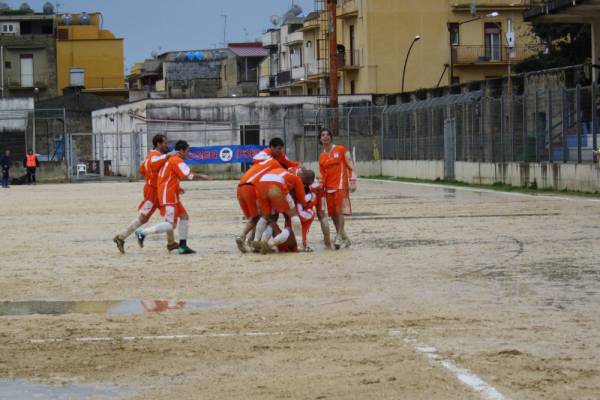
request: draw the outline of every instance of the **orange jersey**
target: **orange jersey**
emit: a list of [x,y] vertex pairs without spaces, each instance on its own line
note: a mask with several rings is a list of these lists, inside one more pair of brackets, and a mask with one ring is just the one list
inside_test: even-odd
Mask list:
[[243,185],[248,184],[256,185],[260,180],[260,178],[273,169],[280,168],[279,163],[275,159],[272,158],[256,163],[244,174],[240,180],[239,185]]
[[146,185],[156,188],[158,184],[158,174],[160,170],[164,165],[167,161],[167,155],[159,152],[159,151],[155,149],[150,151],[146,158],[140,166],[140,172],[142,176],[144,176]]
[[331,151],[322,153],[319,158],[319,164],[321,176],[321,182],[325,190],[343,190],[347,189],[352,170],[346,159],[346,154],[348,151],[344,146],[338,145],[334,145]]
[[274,158],[271,148],[267,148],[254,156],[253,160],[253,164],[257,164],[266,160],[273,159],[277,161],[281,167],[286,169],[296,167],[300,165],[297,161],[289,160],[285,154],[286,153],[281,153],[278,157]]
[[161,206],[168,205],[174,205],[179,203],[179,199],[180,187],[179,183],[181,179],[193,180],[194,176],[191,170],[181,157],[175,156],[168,159],[158,174],[158,192],[159,202]]
[[288,171],[282,168],[277,168],[270,171],[260,179],[260,184],[273,183],[285,189],[286,194],[289,193],[293,196],[296,202],[304,206],[306,205],[304,185],[301,178],[288,172]]

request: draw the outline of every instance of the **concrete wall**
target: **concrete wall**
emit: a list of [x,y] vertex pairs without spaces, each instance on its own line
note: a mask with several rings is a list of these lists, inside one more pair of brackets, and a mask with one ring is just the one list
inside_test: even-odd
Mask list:
[[[529,187],[535,183],[537,188],[586,192],[595,192],[600,191],[600,167],[598,163],[591,164],[553,163],[493,163],[455,162],[455,180],[475,184],[492,184],[500,182],[517,187]],[[437,161],[383,160],[385,161],[357,162],[358,175],[367,177],[383,175],[393,177],[421,179],[429,180],[444,179],[444,161]],[[319,169],[316,163],[308,163],[307,167]]]
[[48,162],[40,162],[40,166],[37,171],[36,176],[38,183],[61,183],[67,181],[67,165],[66,161],[50,161]]

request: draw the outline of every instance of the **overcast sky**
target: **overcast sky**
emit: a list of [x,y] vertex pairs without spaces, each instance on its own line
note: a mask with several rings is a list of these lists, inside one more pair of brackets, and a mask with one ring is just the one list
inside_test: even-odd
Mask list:
[[[166,51],[210,48],[222,45],[223,37],[224,19],[221,14],[228,14],[227,40],[231,42],[236,41],[252,40],[260,37],[263,30],[270,26],[269,17],[274,14],[281,15],[292,5],[292,0],[71,0],[59,0],[59,12],[101,11],[104,17],[104,27],[110,30],[118,37],[125,38],[125,63],[127,68],[137,62],[149,57],[152,51]],[[293,0],[308,13],[314,9],[314,0]],[[40,11],[46,0],[28,0],[27,2],[36,12]],[[13,7],[18,7],[23,1],[3,0]]]

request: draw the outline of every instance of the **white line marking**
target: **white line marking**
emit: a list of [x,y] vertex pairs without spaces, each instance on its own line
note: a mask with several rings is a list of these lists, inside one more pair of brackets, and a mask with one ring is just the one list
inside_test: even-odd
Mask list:
[[[418,352],[426,355],[431,362],[442,366],[455,375],[458,380],[478,393],[480,393],[485,400],[509,400],[509,398],[504,396],[493,387],[469,370],[458,366],[449,359],[445,359],[440,357],[435,347],[424,345],[419,345],[416,339],[411,337],[406,337],[402,340],[408,344],[412,345]],[[401,337],[403,332],[396,330],[388,332],[391,337]]]
[[[60,338],[42,339],[31,339],[29,343],[36,344],[43,344],[64,342],[70,340],[78,342],[96,342],[119,341],[136,341],[143,340],[147,341],[164,340],[182,340],[200,338],[216,338],[239,337],[267,337],[284,335],[284,332],[248,332],[236,333],[232,332],[226,333],[212,333],[200,334],[178,335],[137,336],[111,337],[84,337],[69,339]],[[290,332],[290,334],[298,334],[303,332]]]
[[362,178],[361,181],[368,181],[384,183],[409,185],[440,189],[451,189],[474,192],[481,193],[493,194],[511,196],[530,197],[538,199],[549,200],[572,201],[581,201],[599,203],[600,199],[596,199],[581,197],[570,197],[539,194],[533,194],[508,192],[477,188],[472,188],[459,186],[423,183],[411,182],[395,181],[391,180],[369,179]]

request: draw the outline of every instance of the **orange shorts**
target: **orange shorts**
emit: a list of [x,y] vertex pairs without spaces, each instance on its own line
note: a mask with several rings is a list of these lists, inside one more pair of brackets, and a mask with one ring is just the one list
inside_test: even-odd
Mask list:
[[264,217],[267,217],[277,213],[286,213],[295,208],[295,204],[285,185],[275,182],[260,182],[257,187],[257,192],[259,207],[261,212]]
[[138,208],[139,213],[149,218],[150,218],[158,208],[159,206],[158,202],[157,189],[149,185],[145,185],[144,190],[144,198]]
[[332,217],[343,213],[343,209],[345,194],[345,190],[337,190],[333,192],[327,192],[326,195],[327,210],[330,217]]
[[241,208],[246,218],[255,218],[259,216],[257,201],[258,201],[257,196],[256,189],[253,185],[249,184],[239,185],[237,191],[237,197]]
[[181,202],[174,204],[169,204],[160,206],[161,217],[162,215],[167,222],[171,223],[175,228],[181,215],[187,214],[186,210]]

